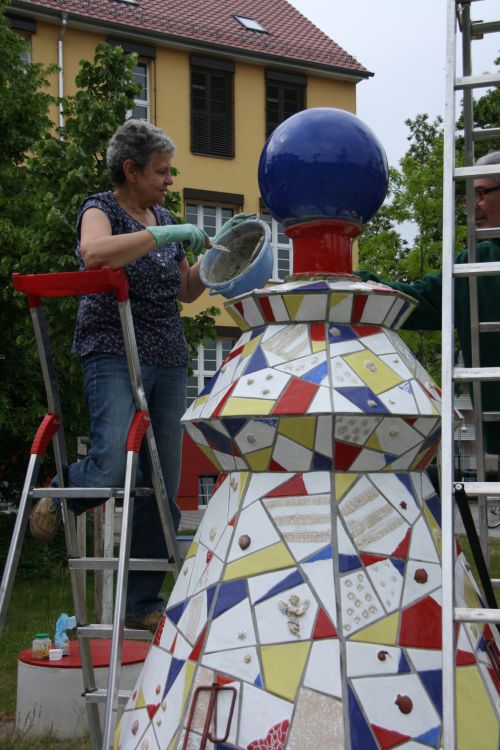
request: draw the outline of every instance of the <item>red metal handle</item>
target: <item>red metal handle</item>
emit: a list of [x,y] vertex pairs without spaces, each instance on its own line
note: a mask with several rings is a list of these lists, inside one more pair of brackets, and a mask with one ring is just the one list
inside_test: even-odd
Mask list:
[[54,436],[59,430],[61,426],[61,419],[59,415],[55,413],[48,413],[42,421],[38,429],[32,444],[30,454],[36,454],[42,459],[45,455],[48,445]]
[[143,438],[151,423],[150,417],[148,411],[137,411],[134,417],[128,434],[126,445],[126,452],[133,451],[138,454],[140,451]]
[[113,270],[106,267],[96,270],[41,274],[22,275],[17,273],[12,274],[12,282],[15,289],[27,295],[30,307],[38,307],[42,297],[57,297],[74,296],[97,293],[114,293],[120,303],[128,299],[128,283],[126,275],[122,269]]

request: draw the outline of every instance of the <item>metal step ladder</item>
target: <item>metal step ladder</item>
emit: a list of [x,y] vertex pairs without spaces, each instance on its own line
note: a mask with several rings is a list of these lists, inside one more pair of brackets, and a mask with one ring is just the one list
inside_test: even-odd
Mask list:
[[[500,275],[500,262],[476,263],[476,243],[481,240],[500,237],[500,228],[476,230],[474,222],[474,179],[481,177],[500,177],[500,165],[474,166],[474,144],[478,141],[500,138],[500,128],[475,129],[473,91],[500,84],[500,74],[473,75],[471,49],[473,41],[500,30],[500,21],[486,23],[471,21],[471,3],[480,8],[479,0],[447,0],[446,93],[444,132],[443,225],[442,383],[443,395],[442,450],[442,565],[443,701],[443,750],[455,750],[457,744],[456,721],[455,640],[456,622],[500,623],[500,610],[491,608],[477,609],[455,607],[454,591],[455,547],[454,496],[464,492],[467,497],[477,497],[479,506],[479,537],[484,556],[488,560],[487,515],[488,496],[500,495],[500,482],[485,482],[483,426],[485,422],[500,421],[500,412],[482,412],[481,384],[488,381],[500,381],[500,367],[481,367],[479,333],[500,332],[500,322],[480,322],[478,315],[478,276]],[[454,473],[454,385],[461,382],[472,383],[476,433],[477,482],[456,483]],[[463,368],[454,366],[454,279],[464,276],[469,279],[470,298],[472,359],[471,367]],[[455,181],[465,181],[466,189],[468,263],[460,265],[454,263],[455,249]],[[458,95],[463,95],[464,137],[464,167],[456,167],[455,138],[457,111],[456,100]],[[460,39],[461,45],[462,76],[456,74],[457,48]],[[500,588],[500,581],[490,581],[493,587]]]
[[[0,589],[0,634],[3,628],[32,502],[42,497],[52,497],[61,499],[64,530],[68,554],[68,564],[76,618],[82,668],[84,693],[92,750],[111,750],[120,707],[128,699],[128,693],[119,690],[119,681],[123,638],[152,639],[149,631],[124,629],[127,580],[129,570],[170,570],[176,577],[182,564],[142,382],[126,276],[122,270],[101,269],[93,271],[32,275],[13,274],[13,287],[27,296],[30,309],[48,402],[48,411],[35,434],[15,525]],[[42,298],[71,296],[112,292],[117,298],[131,384],[136,410],[128,435],[123,437],[127,460],[123,487],[83,488],[64,488],[65,468],[68,464],[57,379],[42,304]],[[65,501],[76,498],[110,498],[121,499],[124,504],[118,558],[87,557],[80,554],[77,538],[75,517]],[[151,501],[157,503],[170,559],[129,559],[134,498],[136,494],[151,496]],[[85,602],[84,581],[86,571],[116,570],[116,589],[112,624],[89,624]],[[91,655],[90,639],[111,638],[111,646],[107,689],[97,689]],[[36,487],[38,475],[45,454],[52,441],[58,484],[58,488]],[[145,445],[151,469],[153,488],[136,488],[135,483],[140,450]],[[100,720],[98,703],[105,704],[103,730]]]

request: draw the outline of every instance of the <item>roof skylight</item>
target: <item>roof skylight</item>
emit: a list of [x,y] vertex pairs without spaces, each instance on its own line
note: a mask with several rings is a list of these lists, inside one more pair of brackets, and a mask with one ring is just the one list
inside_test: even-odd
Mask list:
[[248,30],[264,33],[269,33],[267,29],[261,24],[253,18],[239,15],[235,14],[234,17],[242,26]]

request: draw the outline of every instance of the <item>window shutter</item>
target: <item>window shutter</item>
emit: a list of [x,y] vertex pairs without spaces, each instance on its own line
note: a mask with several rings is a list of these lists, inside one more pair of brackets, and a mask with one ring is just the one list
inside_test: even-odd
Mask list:
[[234,157],[233,78],[232,73],[218,70],[203,70],[192,66],[191,71],[191,149],[193,153],[224,157]]

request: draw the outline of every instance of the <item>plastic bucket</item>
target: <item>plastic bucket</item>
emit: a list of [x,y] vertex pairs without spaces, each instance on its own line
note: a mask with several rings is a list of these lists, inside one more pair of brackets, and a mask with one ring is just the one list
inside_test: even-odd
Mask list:
[[200,277],[205,286],[209,287],[210,294],[221,294],[227,298],[235,297],[265,285],[272,274],[273,262],[270,229],[266,223],[258,219],[248,219],[230,228],[217,238],[217,244],[222,245],[231,252],[225,252],[212,248],[205,253],[202,259],[200,269]]

